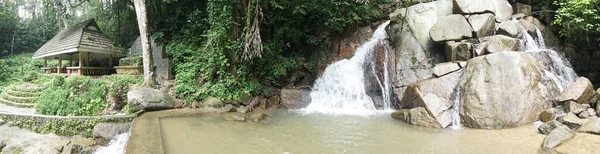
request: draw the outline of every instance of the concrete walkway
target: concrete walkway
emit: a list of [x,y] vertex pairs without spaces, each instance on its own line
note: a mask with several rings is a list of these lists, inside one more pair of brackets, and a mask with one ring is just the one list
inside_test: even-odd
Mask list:
[[4,113],[19,114],[32,115],[36,113],[35,109],[33,108],[21,108],[10,106],[0,103],[0,113]]

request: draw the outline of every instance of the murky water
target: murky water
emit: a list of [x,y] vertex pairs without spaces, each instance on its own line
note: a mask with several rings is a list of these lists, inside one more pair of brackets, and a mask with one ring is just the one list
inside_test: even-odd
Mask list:
[[292,111],[275,111],[268,120],[263,123],[245,123],[225,121],[220,115],[208,115],[188,117],[164,118],[160,120],[162,131],[163,144],[167,153],[181,154],[194,153],[294,153],[414,153],[537,153],[544,137],[533,125],[513,129],[495,130],[478,130],[465,128],[458,130],[448,129],[444,130],[424,128],[410,125],[391,118],[389,113],[384,113],[373,115],[367,117],[357,116],[317,114],[304,114]]

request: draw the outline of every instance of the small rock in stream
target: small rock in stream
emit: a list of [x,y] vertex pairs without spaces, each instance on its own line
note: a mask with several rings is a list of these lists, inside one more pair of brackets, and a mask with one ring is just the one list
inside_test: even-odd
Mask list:
[[563,124],[555,120],[552,121],[544,123],[539,127],[538,126],[538,130],[541,131],[539,132],[546,135],[550,133],[550,132],[556,128],[561,127],[559,126],[564,126]]
[[600,118],[592,118],[590,121],[585,124],[580,128],[578,130],[579,132],[583,132],[587,133],[596,134],[600,135]]
[[262,121],[268,117],[269,116],[263,113],[255,112],[256,113],[252,113],[252,116],[251,114],[250,119],[251,119],[253,120],[251,121],[258,122]]
[[561,126],[551,131],[544,139],[542,146],[544,149],[549,150],[561,144],[566,142],[569,139],[575,135],[575,134],[569,127],[565,126]]
[[582,126],[583,124],[583,123],[580,118],[579,118],[573,113],[571,112],[566,115],[566,116],[559,118],[559,121],[570,128],[574,130],[575,130]]

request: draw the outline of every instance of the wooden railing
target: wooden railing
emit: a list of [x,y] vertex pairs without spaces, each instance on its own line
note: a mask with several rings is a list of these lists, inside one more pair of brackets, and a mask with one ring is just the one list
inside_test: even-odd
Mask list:
[[107,75],[116,73],[114,68],[102,67],[67,67],[67,74],[70,75],[81,75],[92,76]]

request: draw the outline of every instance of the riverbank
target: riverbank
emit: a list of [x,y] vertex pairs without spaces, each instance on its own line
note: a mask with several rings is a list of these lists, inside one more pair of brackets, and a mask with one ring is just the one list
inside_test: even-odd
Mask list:
[[7,124],[0,125],[0,148],[0,153],[28,154],[33,153],[54,154],[63,153],[61,154],[82,153],[90,153],[94,151],[94,146],[98,145],[94,140],[85,138],[80,136],[66,137],[53,134],[39,134],[34,132]]

